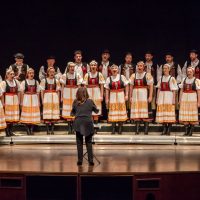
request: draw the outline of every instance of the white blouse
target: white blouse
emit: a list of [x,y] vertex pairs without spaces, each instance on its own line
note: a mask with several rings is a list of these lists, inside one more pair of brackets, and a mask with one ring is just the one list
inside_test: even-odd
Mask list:
[[[36,92],[39,93],[40,91],[40,87],[39,82],[34,79],[32,80],[26,79],[27,84],[30,85],[35,85],[35,80],[36,82],[36,87],[37,85]],[[22,81],[21,86],[21,91],[24,92],[25,90],[25,81]]]
[[[161,88],[161,79],[163,83],[164,82],[169,82],[170,90],[174,91],[179,89],[178,88],[177,82],[175,78],[169,75],[170,76],[165,76],[165,75],[161,77],[160,78],[160,79],[157,84],[156,86],[157,88]],[[170,78],[170,82],[169,80]]]
[[[121,75],[121,79],[124,84],[124,86],[128,85],[129,83],[129,82],[124,75]],[[111,80],[114,82],[116,82],[120,80],[120,76],[118,73],[116,77],[112,76],[111,75]],[[110,84],[110,77],[108,77],[104,86],[106,89],[110,89],[110,86],[109,88]]]
[[153,79],[152,75],[149,73],[144,72],[142,73],[137,73],[139,72],[132,74],[129,80],[130,84],[133,85],[134,85],[134,80],[137,79],[143,79],[146,73],[146,77],[147,85],[153,85],[154,82]]
[[[190,79],[189,79],[187,76],[185,81],[185,77],[182,81],[180,85],[179,83],[179,88],[183,88],[184,84],[184,80],[186,84],[192,84],[195,78],[196,77],[194,77]],[[200,80],[198,79],[195,80],[196,89],[199,90],[200,88]]]
[[105,84],[105,80],[102,74],[103,73],[97,72],[94,74],[93,74],[90,72],[88,72],[85,76],[83,82],[84,85],[88,85],[88,77],[95,78],[96,78],[99,73],[99,84]]
[[44,91],[45,90],[46,80],[47,80],[47,83],[50,84],[55,84],[54,81],[55,79],[56,81],[56,91],[59,91],[60,89],[60,82],[56,79],[52,78],[54,79],[47,78],[47,79],[43,79],[40,84],[40,90]]
[[69,79],[75,79],[76,76],[77,84],[77,85],[81,85],[83,80],[81,76],[77,73],[73,72],[75,73],[72,74],[68,72],[66,76],[66,73],[62,75],[61,80],[60,78],[60,83],[65,85],[66,83],[66,78]]

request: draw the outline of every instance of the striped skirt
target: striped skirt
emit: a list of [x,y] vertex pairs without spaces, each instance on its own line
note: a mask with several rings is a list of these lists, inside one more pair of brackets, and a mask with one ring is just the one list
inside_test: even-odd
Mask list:
[[173,103],[173,92],[171,91],[160,91],[159,93],[157,105],[156,118],[156,122],[159,123],[174,123],[176,121],[175,112],[175,105],[171,104]]
[[87,91],[88,89],[89,98],[92,99],[99,110],[99,112],[97,114],[93,112],[92,113],[93,116],[96,116],[101,115],[102,111],[102,107],[100,97],[101,99],[101,95],[100,88],[98,86],[94,87],[92,87],[88,86]]
[[179,114],[179,122],[198,122],[198,109],[197,98],[197,94],[196,92],[192,93],[185,93],[183,92],[181,101],[180,105]]
[[109,106],[108,121],[111,122],[123,122],[127,120],[127,113],[126,109],[125,100],[124,90],[110,90],[110,97]]
[[59,97],[57,92],[46,92],[44,93],[43,108],[43,119],[50,120],[56,120],[60,119],[60,106]]
[[134,88],[133,91],[132,95],[131,112],[131,119],[136,120],[147,119],[149,118],[148,109],[148,92],[147,88]]
[[78,88],[76,87],[64,87],[63,94],[63,102],[62,113],[62,117],[65,119],[71,119],[75,118],[71,116],[70,115],[72,108],[73,101],[76,99],[76,93]]
[[18,96],[19,95],[15,94],[6,93],[5,96],[5,116],[6,122],[18,122],[19,120],[19,101]]
[[32,124],[36,124],[40,123],[40,110],[39,106],[38,95],[36,94],[24,94],[23,102],[22,107],[21,117],[20,121],[23,123]]
[[0,103],[0,129],[5,129],[6,127],[6,123],[5,118],[4,111],[1,100]]

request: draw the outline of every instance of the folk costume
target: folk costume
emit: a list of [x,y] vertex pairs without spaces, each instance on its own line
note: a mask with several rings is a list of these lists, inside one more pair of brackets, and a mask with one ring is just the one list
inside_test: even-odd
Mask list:
[[6,80],[1,83],[1,89],[4,95],[3,99],[4,105],[5,115],[5,119],[7,124],[6,133],[7,136],[11,136],[14,135],[12,131],[13,123],[15,123],[19,122],[20,114],[20,107],[19,109],[20,101],[20,90],[21,90],[19,81],[14,79],[12,80]]
[[55,77],[53,78],[47,78],[42,80],[40,84],[41,89],[42,93],[43,105],[43,120],[45,121],[47,130],[47,134],[54,134],[54,122],[60,119],[60,104],[59,95],[60,87],[60,83]]
[[[148,126],[150,121],[152,121],[152,116],[151,103],[148,102],[148,99],[151,94],[152,96],[153,88],[153,77],[148,73],[144,71],[141,73],[137,72],[135,73],[131,76],[129,81],[131,86],[130,87],[131,108],[131,119],[135,121],[136,123],[136,134],[140,134],[139,133],[140,122],[143,121],[145,122],[145,134],[148,134]],[[149,89],[149,88],[152,90],[151,92]]]
[[162,123],[164,128],[162,135],[170,135],[172,123],[175,123],[176,121],[175,108],[175,96],[176,98],[175,91],[179,90],[178,89],[177,83],[175,79],[175,78],[170,75],[163,75],[160,79],[157,85],[158,90],[157,101],[157,102],[156,123]]
[[68,122],[68,133],[71,134],[73,130],[72,123],[74,119],[74,116],[71,116],[70,113],[72,109],[72,106],[73,102],[76,98],[76,94],[78,87],[80,87],[82,83],[82,77],[74,71],[75,72],[71,73],[67,71],[65,74],[63,74],[60,80],[60,81],[62,85],[62,91],[61,95],[62,101],[62,118],[66,119]]
[[198,106],[200,87],[200,80],[194,77],[191,78],[187,77],[183,79],[181,84],[178,86],[181,88],[180,99],[179,121],[179,122],[184,124],[185,126],[185,136],[192,136],[193,131],[195,123],[196,124],[198,124],[199,119],[198,118]]
[[35,124],[39,124],[41,120],[40,116],[40,102],[39,97],[40,87],[38,81],[37,81],[34,79],[25,79],[21,84],[21,90],[23,95],[22,104],[22,109],[20,122],[26,124],[27,124],[27,131],[28,135],[32,135],[33,131],[33,128]]
[[112,124],[112,134],[115,134],[116,128],[116,123],[119,123],[119,128],[118,133],[121,134],[122,132],[122,125],[127,119],[127,113],[126,109],[125,96],[126,96],[128,100],[128,86],[129,82],[128,81],[123,75],[117,74],[114,77],[113,75],[107,78],[105,85],[106,91],[107,89],[108,96],[106,95],[109,100],[108,109],[109,109],[108,118],[108,122],[111,122]]
[[105,81],[103,75],[99,72],[95,72],[94,74],[91,72],[89,72],[85,75],[83,83],[87,88],[89,96],[89,98],[93,100],[99,111],[98,113],[94,113],[93,111],[92,115],[96,124],[98,121],[98,115],[99,117],[102,113],[102,104],[101,106],[103,95],[103,88],[101,88],[105,83]]

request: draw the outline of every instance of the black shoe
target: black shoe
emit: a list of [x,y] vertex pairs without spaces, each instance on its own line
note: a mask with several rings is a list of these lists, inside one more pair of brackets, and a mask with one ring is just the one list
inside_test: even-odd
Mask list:
[[15,133],[12,132],[12,130],[13,124],[10,124],[8,128],[9,135],[12,136],[16,136]]
[[9,131],[8,128],[5,129],[6,137],[10,137],[11,136]]
[[82,161],[78,161],[77,164],[79,166],[83,165],[82,164]]
[[28,124],[26,127],[27,135],[31,135],[30,130]]
[[33,131],[34,126],[32,124],[30,127],[30,133],[32,136],[33,134],[34,136]]
[[188,136],[189,132],[189,125],[185,125],[184,128],[185,126],[185,134],[182,136]]
[[49,124],[47,123],[46,125],[47,135],[50,135],[49,128]]
[[145,122],[145,127],[144,134],[147,135],[148,135],[149,127],[149,123],[147,122]]
[[115,134],[116,128],[116,122],[113,122],[112,125],[112,133],[110,134]]
[[14,132],[10,131],[9,132],[10,136],[16,136],[16,134]]
[[71,135],[73,133],[72,130],[72,126],[71,122],[68,122],[68,135]]
[[138,121],[134,122],[136,123],[136,130],[135,134],[138,135],[139,134],[140,122]]
[[172,123],[168,124],[167,131],[166,135],[170,135],[171,131],[172,124],[170,124]]
[[192,136],[194,128],[194,125],[191,124],[189,129],[188,136]]
[[52,124],[51,127],[51,135],[54,135],[54,124]]
[[122,122],[119,122],[119,125],[118,134],[120,134],[121,136],[122,132]]
[[167,124],[163,124],[163,133],[162,131],[161,135],[166,135],[167,133]]
[[94,162],[92,160],[90,163],[89,161],[89,166],[94,166]]

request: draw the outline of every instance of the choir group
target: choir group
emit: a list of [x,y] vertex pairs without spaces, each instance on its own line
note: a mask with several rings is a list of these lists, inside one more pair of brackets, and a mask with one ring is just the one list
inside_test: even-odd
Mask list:
[[133,63],[133,58],[130,52],[126,53],[124,63],[118,66],[110,62],[110,53],[107,49],[102,52],[102,60],[98,63],[93,59],[89,64],[82,62],[82,52],[79,50],[74,52],[74,62],[68,62],[67,66],[63,74],[55,64],[55,57],[51,56],[47,57],[47,65],[41,67],[39,73],[39,78],[40,82],[36,80],[34,70],[24,63],[24,55],[20,53],[15,54],[15,63],[8,68],[6,72],[5,80],[1,80],[0,87],[0,93],[1,97],[0,106],[0,129],[5,129],[7,136],[13,136],[12,127],[14,123],[21,123],[26,125],[28,135],[32,135],[34,125],[41,123],[41,119],[46,124],[47,134],[54,134],[54,125],[60,118],[64,119],[68,122],[69,134],[73,133],[73,124],[74,117],[71,116],[72,105],[76,95],[77,88],[82,87],[86,87],[90,97],[95,103],[100,112],[93,114],[94,123],[98,123],[101,120],[106,120],[112,124],[112,135],[117,131],[121,135],[123,128],[123,123],[134,122],[136,127],[135,135],[140,133],[140,124],[144,122],[144,134],[148,134],[150,122],[163,124],[163,130],[162,135],[170,135],[172,124],[179,122],[185,126],[185,136],[192,136],[194,125],[199,123],[199,119],[198,109],[200,106],[200,63],[198,59],[198,52],[192,49],[189,54],[190,60],[186,61],[183,67],[174,61],[174,56],[170,52],[165,55],[166,62],[160,66],[153,61],[153,56],[152,52],[145,52],[145,61],[140,61],[136,64]]

